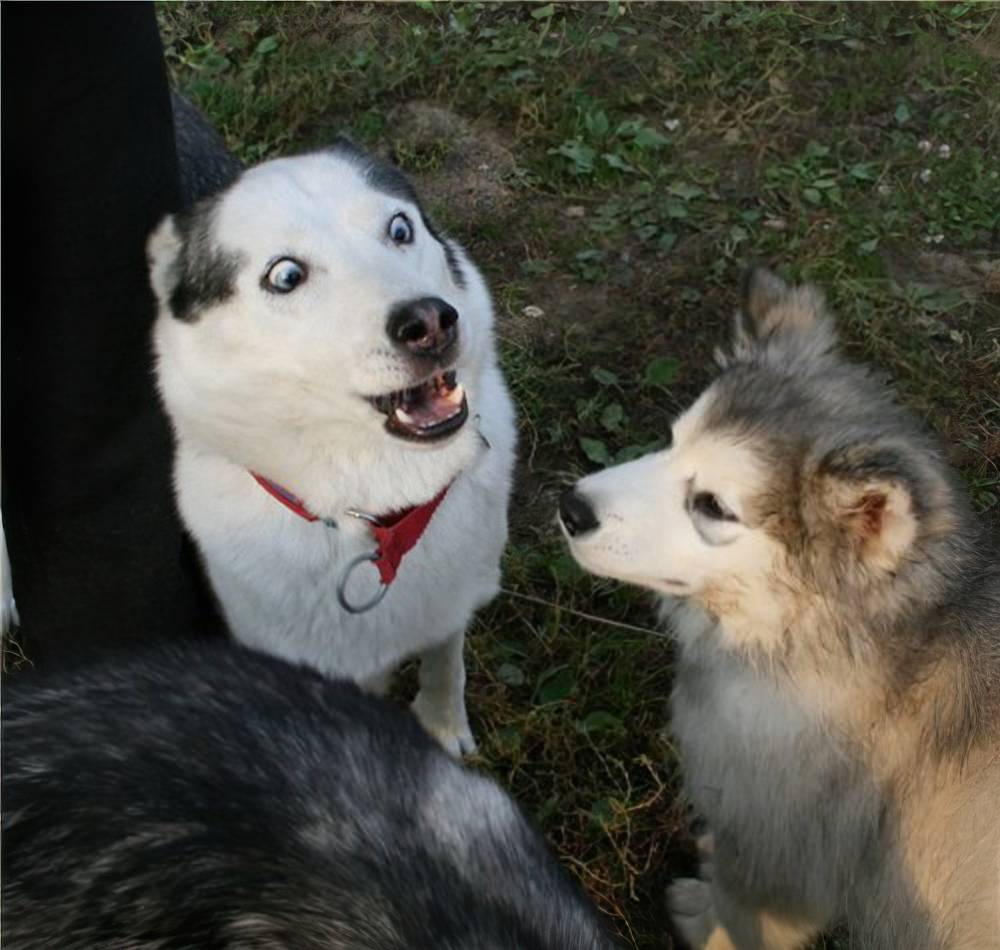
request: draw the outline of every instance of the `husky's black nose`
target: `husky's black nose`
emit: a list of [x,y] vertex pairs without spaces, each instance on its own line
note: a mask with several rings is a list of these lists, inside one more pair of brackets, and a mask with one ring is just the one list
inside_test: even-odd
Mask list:
[[559,505],[560,518],[567,533],[573,538],[596,529],[600,524],[590,503],[585,497],[574,489],[570,489],[562,494]]
[[458,325],[459,315],[456,309],[440,298],[428,297],[407,302],[394,307],[390,314],[387,326],[387,332],[391,340],[415,356],[439,359],[447,354],[454,346],[458,338]]

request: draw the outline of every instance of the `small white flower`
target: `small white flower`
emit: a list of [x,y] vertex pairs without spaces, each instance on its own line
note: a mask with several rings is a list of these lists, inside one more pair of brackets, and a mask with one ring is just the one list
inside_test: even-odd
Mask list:
[[675,131],[680,125],[680,119],[666,119],[663,124],[666,129],[671,132]]
[[925,184],[929,182],[931,177],[931,172],[929,168],[926,168],[920,172],[919,177],[920,181]]
[[951,152],[951,147],[947,144],[941,144],[938,149],[938,157],[942,159],[949,159]]
[[526,317],[534,319],[544,316],[544,310],[537,306],[533,305],[529,305],[523,308],[522,312]]
[[927,139],[919,141],[917,146],[919,151],[923,154],[927,154],[931,151],[932,147],[932,143]]
[[885,183],[883,183],[877,186],[877,192],[879,195],[884,197],[889,195],[893,192],[891,186]]
[[967,120],[971,118],[970,113],[967,112],[962,114],[963,115],[963,119]]
[[925,243],[932,244],[938,244],[942,242],[944,238],[944,234],[937,234],[935,235],[928,235],[924,237]]

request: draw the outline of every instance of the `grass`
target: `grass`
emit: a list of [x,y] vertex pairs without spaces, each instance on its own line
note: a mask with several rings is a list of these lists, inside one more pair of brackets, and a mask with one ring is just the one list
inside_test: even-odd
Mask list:
[[901,397],[942,434],[986,523],[1000,525],[1000,81],[1000,7],[994,4],[611,4],[164,4],[158,7],[168,63],[175,83],[207,113],[235,153],[248,162],[312,147],[344,130],[371,148],[389,153],[411,173],[438,219],[465,244],[494,287],[503,360],[521,415],[521,446],[502,596],[478,616],[469,641],[469,705],[481,752],[475,763],[510,789],[618,928],[627,946],[668,947],[662,908],[663,883],[695,862],[675,756],[665,735],[672,654],[642,593],[586,578],[569,559],[553,523],[559,487],[579,474],[662,445],[668,422],[712,378],[711,352],[726,336],[741,271],[749,261],[766,261],[790,278],[818,281],[840,316],[849,352],[879,365],[896,381]]

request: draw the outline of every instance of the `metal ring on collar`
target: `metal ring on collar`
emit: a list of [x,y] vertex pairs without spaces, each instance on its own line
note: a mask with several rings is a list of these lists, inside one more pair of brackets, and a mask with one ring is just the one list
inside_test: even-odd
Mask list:
[[349,561],[341,571],[337,581],[336,592],[339,603],[348,612],[354,614],[361,614],[375,607],[384,597],[388,589],[388,585],[382,583],[374,596],[364,603],[359,605],[350,604],[346,596],[346,586],[350,576],[359,565],[366,562],[377,562],[380,556],[375,552],[363,552]]

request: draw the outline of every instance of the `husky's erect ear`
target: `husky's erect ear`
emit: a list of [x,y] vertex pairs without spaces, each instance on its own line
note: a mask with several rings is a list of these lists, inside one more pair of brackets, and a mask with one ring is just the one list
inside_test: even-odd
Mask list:
[[827,459],[813,479],[804,503],[813,510],[804,512],[812,532],[826,537],[833,547],[870,569],[888,573],[895,572],[901,560],[913,545],[919,530],[918,514],[910,486],[894,472],[895,466],[887,453],[870,452],[863,448],[856,448]]
[[169,300],[179,280],[178,267],[182,249],[182,240],[172,215],[168,215],[162,220],[149,237],[146,250],[151,283],[159,307],[168,306]]
[[900,482],[876,481],[860,483],[831,482],[828,487],[835,514],[854,545],[859,559],[869,567],[889,573],[893,572],[916,538],[918,526],[910,492]]
[[820,355],[832,349],[837,339],[830,318],[826,315],[822,294],[812,286],[791,287],[770,271],[756,267],[746,273],[743,284],[741,307],[736,317],[735,354],[737,358],[775,346],[785,349],[793,347],[812,355]]

